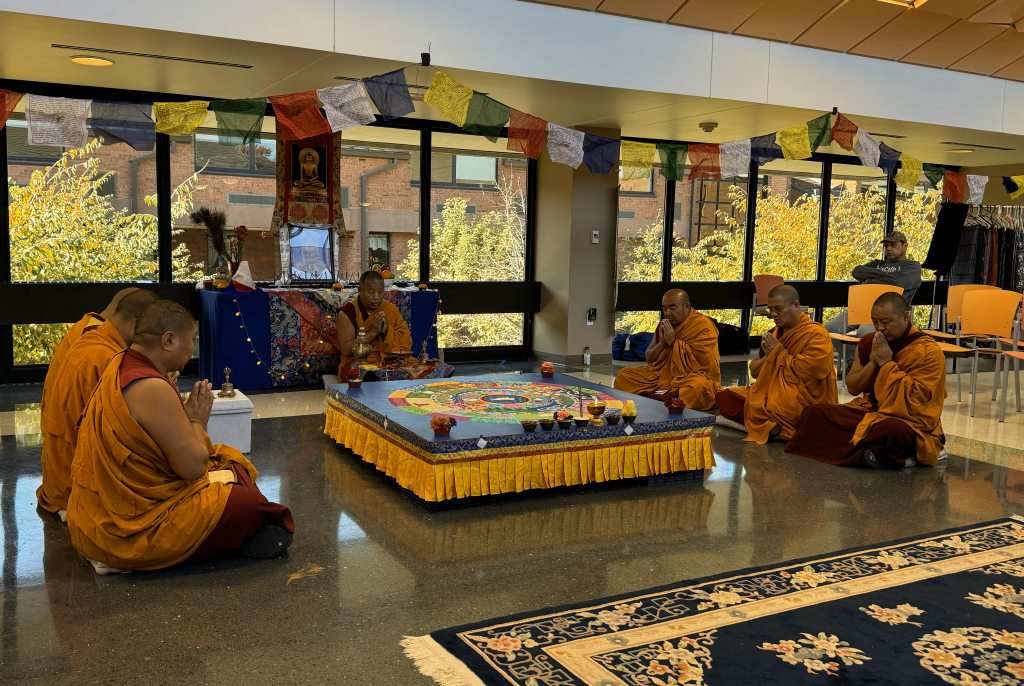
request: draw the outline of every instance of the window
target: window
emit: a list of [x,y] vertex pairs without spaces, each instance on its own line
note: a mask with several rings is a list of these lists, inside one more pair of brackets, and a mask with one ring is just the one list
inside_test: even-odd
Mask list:
[[753,274],[776,274],[787,280],[812,280],[816,278],[818,231],[820,220],[821,163],[795,160],[774,160],[760,168],[754,237]]
[[639,179],[619,180],[619,194],[651,194],[655,193],[655,177],[660,175],[660,170],[654,168],[649,176]]
[[[487,156],[482,157],[439,150],[435,136],[435,143],[431,158],[431,186],[458,186],[488,188],[497,187],[499,180],[499,157]],[[411,177],[411,183],[419,184],[419,157],[417,153],[413,158],[413,167]]]
[[276,155],[276,139],[271,135],[236,146],[219,144],[218,134],[208,133],[195,133],[194,138],[195,168],[210,173],[247,174],[275,177]]
[[[618,196],[618,209],[616,229],[616,272],[619,281],[660,281],[662,277],[665,193],[667,181],[659,169],[654,169],[650,178],[636,180],[620,181]],[[638,187],[645,188],[644,192],[637,192],[629,189]],[[653,193],[647,190],[653,182]]]
[[333,239],[334,232],[330,228],[308,227],[289,227],[290,267],[290,277],[292,281],[325,281],[330,282],[335,280],[334,267],[334,255],[335,247]]
[[676,211],[673,224],[672,280],[726,281],[742,279],[746,210],[747,176],[726,180],[696,179],[692,181],[682,180],[676,183]]
[[382,265],[390,265],[389,233],[371,233],[368,235],[369,257],[370,266]]
[[826,255],[825,276],[827,280],[852,281],[852,268],[881,256],[879,242],[884,233],[887,178],[884,172],[879,169],[860,166],[835,164],[832,169],[831,193],[828,223],[828,247]]
[[8,165],[22,164],[47,166],[56,162],[64,150],[59,146],[39,145],[29,145],[27,123],[23,118],[18,118],[16,114],[7,121]]

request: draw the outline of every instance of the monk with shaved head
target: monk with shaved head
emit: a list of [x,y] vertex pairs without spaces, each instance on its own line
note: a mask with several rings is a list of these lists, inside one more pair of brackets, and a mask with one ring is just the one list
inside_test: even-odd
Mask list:
[[875,331],[863,337],[858,345],[854,365],[847,375],[847,391],[860,397],[845,405],[811,406],[806,410],[786,451],[841,466],[861,465],[873,468],[899,468],[917,463],[934,466],[943,452],[944,438],[941,419],[945,390],[945,358],[937,343],[912,325],[908,304],[900,294],[885,293],[873,303],[871,315]]
[[750,373],[754,380],[752,386],[725,389],[718,393],[719,423],[735,423],[735,427],[747,431],[747,440],[763,445],[772,436],[788,440],[792,435],[805,409],[811,405],[837,404],[837,386],[831,338],[825,328],[802,311],[797,290],[790,285],[778,285],[769,292],[767,306],[776,328],[763,335],[758,355],[750,364]]
[[687,407],[698,410],[710,409],[714,407],[716,393],[720,386],[720,370],[717,327],[711,319],[692,308],[687,294],[683,290],[674,289],[667,292],[662,299],[663,318],[656,330],[653,342],[646,352],[646,366],[623,368],[615,378],[614,388],[643,396],[669,390],[679,397]]

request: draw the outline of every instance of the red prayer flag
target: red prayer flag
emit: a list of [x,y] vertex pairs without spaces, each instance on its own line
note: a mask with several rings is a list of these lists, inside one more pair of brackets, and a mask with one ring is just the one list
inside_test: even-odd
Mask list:
[[508,128],[507,150],[520,152],[532,159],[539,159],[542,151],[547,133],[547,121],[509,107],[510,117]]
[[967,178],[966,174],[947,171],[944,175],[942,193],[944,199],[953,203],[961,203],[965,202],[967,182]]
[[3,129],[9,116],[14,110],[24,94],[10,91],[4,89],[0,89],[0,129]]
[[688,180],[693,180],[698,178],[721,179],[720,160],[720,144],[703,144],[695,143],[689,145],[687,152],[691,170],[688,176]]
[[311,91],[268,97],[274,108],[278,129],[284,140],[300,140],[320,135],[331,133],[330,124],[321,112],[315,89]]
[[854,146],[854,137],[859,127],[842,114],[837,114],[832,129],[831,138],[843,148],[848,151],[852,151]]

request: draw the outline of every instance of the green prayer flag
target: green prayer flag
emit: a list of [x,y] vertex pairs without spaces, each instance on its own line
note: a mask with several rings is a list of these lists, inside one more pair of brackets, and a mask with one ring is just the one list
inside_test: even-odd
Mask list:
[[811,120],[807,122],[809,143],[812,152],[816,151],[820,147],[829,143],[831,134],[830,119],[831,115],[827,113],[819,117]]
[[215,113],[218,130],[218,143],[222,145],[238,146],[259,139],[267,102],[265,98],[214,101],[210,103],[210,109]]
[[491,142],[496,142],[501,133],[502,129],[509,120],[509,107],[495,100],[484,94],[474,91],[468,107],[465,123],[462,128],[466,133],[486,136]]
[[944,177],[945,171],[944,167],[937,165],[925,163],[923,166],[923,172],[926,177],[933,187],[937,187]]
[[660,158],[662,166],[662,174],[668,180],[678,181],[685,178],[685,171],[688,159],[688,144],[657,143],[657,148]]

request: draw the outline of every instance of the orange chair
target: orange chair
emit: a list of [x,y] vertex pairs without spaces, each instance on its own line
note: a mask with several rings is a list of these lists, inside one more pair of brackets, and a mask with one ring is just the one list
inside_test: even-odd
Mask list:
[[[999,339],[1014,338],[1017,313],[1021,303],[1021,293],[996,289],[977,289],[965,293],[961,318],[961,330],[964,335],[987,336],[996,339],[996,347],[992,348],[975,347],[972,363],[970,417],[975,416],[977,393],[977,372],[978,362],[982,354],[995,356],[996,365],[993,380],[993,402],[997,398],[1001,363],[1006,362],[1006,380],[1008,384],[1009,358],[1008,354],[1015,351],[1001,349]],[[1003,410],[1000,415],[1000,421],[1004,421],[1006,389],[1004,382]],[[1018,407],[1020,402],[1020,397],[1018,392]]]
[[753,275],[755,290],[753,298],[752,314],[748,328],[748,337],[752,335],[753,323],[754,316],[769,316],[767,305],[768,295],[771,290],[777,286],[785,284],[782,276],[767,274]]
[[947,326],[952,324],[954,328],[953,334],[946,331],[926,329],[922,332],[936,339],[946,356],[953,358],[953,370],[956,374],[957,386],[957,403],[962,402],[961,366],[957,359],[973,355],[973,349],[965,348],[961,346],[963,337],[961,326],[964,296],[970,291],[992,289],[999,290],[994,286],[979,284],[963,284],[949,287],[944,315]]
[[[904,289],[898,286],[883,284],[857,284],[849,287],[848,294],[847,321],[848,328],[872,323],[871,316],[872,306],[879,296],[885,293],[892,292],[902,294]],[[830,333],[830,337],[842,345],[841,352],[842,378],[845,383],[847,369],[845,349],[847,345],[858,345],[860,337],[843,334]]]

